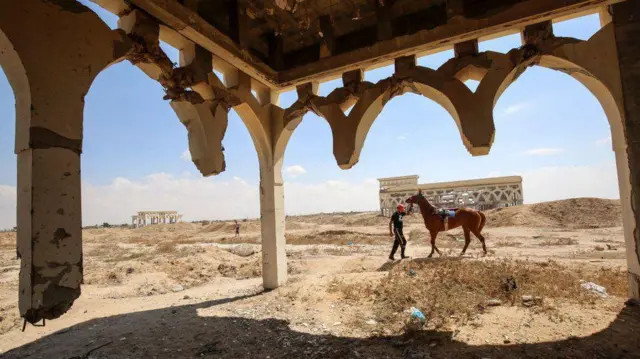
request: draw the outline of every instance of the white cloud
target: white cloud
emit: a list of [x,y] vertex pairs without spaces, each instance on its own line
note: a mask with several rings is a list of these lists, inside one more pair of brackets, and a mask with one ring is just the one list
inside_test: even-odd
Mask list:
[[191,161],[191,155],[189,149],[187,149],[182,153],[180,157],[184,160],[187,161]]
[[[93,185],[89,183],[83,183],[82,193],[83,207],[83,225],[91,225],[105,222],[117,224],[129,222],[131,215],[144,210],[174,210],[183,214],[186,221],[203,219],[259,218],[259,190],[257,184],[250,183],[238,177],[228,180],[220,180],[213,178],[191,177],[178,177],[163,173],[148,175],[140,180],[131,180],[119,177],[106,185]],[[356,210],[376,210],[378,203],[378,188],[377,181],[368,179],[360,183],[355,183],[339,180],[333,180],[315,184],[285,183],[285,207],[288,214],[311,213]],[[10,228],[15,226],[16,198],[16,188],[12,186],[0,186],[0,228]]]
[[611,136],[607,136],[609,137],[602,138],[596,141],[595,142],[596,145],[599,146],[611,145],[612,141],[612,140]]
[[497,116],[499,118],[506,118],[511,116],[531,106],[533,102],[529,101],[524,101],[526,102],[521,102],[508,105],[500,110],[498,111]]
[[558,154],[564,152],[564,149],[556,148],[539,148],[535,149],[531,149],[523,153],[526,155],[533,155],[537,156],[552,155]]
[[[84,182],[82,191],[83,209],[83,221],[85,225],[100,224],[104,222],[115,223],[128,223],[131,215],[142,210],[176,210],[183,214],[185,220],[208,219],[259,218],[259,192],[257,184],[238,177],[227,180],[194,176],[175,176],[159,173],[136,180],[119,177],[107,185],[94,185]],[[521,173],[523,181],[525,203],[531,203],[576,197],[619,198],[617,172],[613,162],[598,165],[547,167]],[[295,182],[285,182],[285,213],[292,214],[360,210],[376,210],[378,206],[378,184],[375,178],[356,183],[343,180],[332,180],[320,183],[306,184]],[[16,187],[0,185],[0,228],[10,228],[15,226],[16,200]]]
[[604,164],[587,166],[568,166],[546,167],[526,172],[520,174],[523,178],[523,193],[525,203],[534,203],[562,199],[580,197],[619,198],[618,180],[616,167],[614,163],[608,163]]
[[294,165],[292,166],[286,167],[284,171],[285,175],[291,178],[295,178],[299,176],[307,173],[307,172],[302,166],[298,165]]
[[6,229],[14,227],[16,224],[16,206],[17,202],[16,198],[17,194],[16,187],[12,186],[4,185],[0,185],[0,229]]

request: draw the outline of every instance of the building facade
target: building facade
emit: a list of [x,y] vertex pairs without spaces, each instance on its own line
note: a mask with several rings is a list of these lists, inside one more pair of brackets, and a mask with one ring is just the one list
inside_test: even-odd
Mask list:
[[143,227],[147,225],[154,224],[171,224],[179,222],[183,216],[174,211],[139,211],[137,214],[132,216],[132,226],[135,228]]
[[399,203],[405,204],[406,199],[415,194],[419,188],[434,207],[448,208],[469,207],[482,210],[518,205],[523,204],[522,177],[518,176],[500,177],[459,181],[422,184],[418,183],[419,175],[384,178],[378,179],[380,185],[379,198],[381,215],[390,217]]

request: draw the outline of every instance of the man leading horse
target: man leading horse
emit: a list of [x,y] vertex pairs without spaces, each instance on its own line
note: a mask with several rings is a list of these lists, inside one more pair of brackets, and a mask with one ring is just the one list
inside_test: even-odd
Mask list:
[[[390,260],[395,260],[395,254],[399,245],[401,249],[401,259],[409,258],[405,254],[405,250],[407,241],[403,233],[403,218],[406,214],[405,208],[403,204],[399,204],[397,207],[397,211],[392,215],[390,220],[389,225],[390,236],[395,238],[390,256],[389,257]],[[393,225],[393,231],[391,230]]]

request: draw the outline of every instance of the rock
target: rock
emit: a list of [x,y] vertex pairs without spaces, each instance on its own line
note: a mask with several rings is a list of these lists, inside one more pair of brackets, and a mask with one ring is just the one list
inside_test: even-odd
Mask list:
[[369,320],[368,321],[367,319],[366,324],[371,325],[375,325],[378,323],[375,320],[371,319]]
[[596,245],[594,249],[597,251],[603,251],[605,250],[604,247],[598,245],[597,247]]
[[485,303],[489,306],[500,306],[502,305],[502,301],[497,299],[490,299]]
[[232,247],[226,248],[227,251],[236,255],[243,257],[248,257],[256,253],[256,252],[251,245],[244,243]]
[[191,299],[192,298],[188,295],[186,295],[182,298],[185,300]]
[[617,247],[614,246],[610,244],[606,244],[607,249],[610,250],[617,250]]
[[184,290],[184,287],[180,285],[176,285],[171,288],[171,290],[174,292],[179,292]]
[[542,305],[543,301],[543,298],[539,296],[535,296],[533,300],[533,303],[536,305]]
[[341,322],[337,322],[333,323],[333,326],[338,326],[342,324]]
[[126,272],[128,274],[132,274],[134,272],[134,268],[130,267],[129,267]]
[[534,300],[533,296],[529,295],[523,295],[522,297],[522,301],[525,302],[530,302]]
[[581,287],[586,290],[588,290],[595,294],[599,295],[601,297],[608,297],[608,295],[605,288],[596,284],[592,282],[589,282],[581,281]]

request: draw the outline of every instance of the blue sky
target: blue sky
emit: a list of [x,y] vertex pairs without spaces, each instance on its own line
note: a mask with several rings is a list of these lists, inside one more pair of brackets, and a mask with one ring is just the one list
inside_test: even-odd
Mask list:
[[[372,127],[358,163],[353,169],[345,171],[338,168],[333,157],[331,132],[326,121],[311,114],[306,116],[291,138],[284,161],[286,210],[290,213],[308,213],[320,211],[377,209],[377,177],[418,174],[422,182],[444,181],[507,175],[523,175],[525,202],[534,202],[579,196],[618,198],[617,182],[608,121],[600,105],[585,87],[565,74],[541,68],[532,68],[506,90],[494,109],[496,130],[495,142],[489,156],[471,157],[463,146],[455,123],[445,110],[433,102],[420,96],[408,94],[390,101]],[[185,155],[187,144],[186,130],[163,97],[162,87],[126,61],[106,69],[97,77],[85,99],[84,144],[82,159],[84,219],[85,224],[108,222],[123,223],[138,209],[174,209],[185,213],[185,219],[251,217],[258,216],[258,162],[250,136],[239,117],[232,110],[224,143],[228,171],[216,177],[202,178]],[[14,96],[4,74],[0,72],[0,182],[0,228],[15,224],[16,157],[13,152],[15,125]],[[589,16],[555,25],[556,34],[586,39],[599,29],[598,16]],[[504,52],[521,44],[519,34],[480,43],[480,49]],[[436,68],[454,55],[450,50],[419,59],[419,65]],[[365,79],[374,82],[392,75],[392,67],[386,67],[365,72]],[[115,27],[117,18],[90,4],[111,28]],[[323,96],[340,85],[339,80],[321,84],[320,91]],[[281,106],[286,107],[296,100],[295,91],[281,95]],[[175,49],[163,46],[173,59],[178,58]]]

